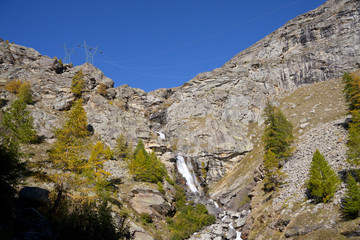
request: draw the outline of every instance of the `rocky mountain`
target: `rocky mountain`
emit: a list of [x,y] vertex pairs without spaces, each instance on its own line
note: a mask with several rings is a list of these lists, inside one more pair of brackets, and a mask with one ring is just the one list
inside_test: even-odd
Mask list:
[[[241,226],[250,239],[265,239],[276,232],[285,232],[282,236],[292,238],[323,228],[319,221],[310,227],[290,216],[295,210],[301,215],[305,209],[313,211],[313,207],[302,205],[299,209],[296,203],[305,199],[303,193],[299,193],[293,200],[287,200],[303,187],[308,167],[309,155],[313,149],[307,146],[316,146],[324,151],[326,156],[340,171],[349,167],[339,162],[344,158],[344,140],[347,134],[340,128],[346,109],[341,92],[341,84],[336,80],[345,72],[351,72],[360,67],[360,2],[356,0],[329,0],[321,6],[296,18],[228,61],[221,67],[210,72],[202,73],[180,87],[147,92],[124,85],[118,87],[98,69],[88,63],[75,67],[62,63],[58,59],[45,56],[32,49],[0,40],[0,83],[16,79],[30,81],[36,102],[30,107],[38,133],[44,138],[44,146],[54,141],[53,129],[62,125],[65,111],[69,109],[75,98],[70,90],[72,77],[82,68],[86,85],[83,98],[89,124],[94,134],[105,141],[110,146],[114,147],[115,140],[122,132],[134,145],[140,137],[148,149],[153,149],[165,164],[170,173],[177,173],[175,161],[181,155],[194,170],[199,190],[218,202],[222,207],[236,211],[253,208],[245,226]],[[296,152],[285,168],[290,180],[283,190],[279,192],[271,206],[261,195],[262,161],[261,146],[262,109],[268,99],[280,106],[295,126],[299,140]],[[129,204],[135,209],[152,208],[149,212],[160,216],[172,211],[170,196],[164,196],[147,186],[138,187],[129,185],[121,197],[129,200]],[[125,167],[118,163],[109,162],[107,166],[113,178],[130,179]],[[285,211],[282,215],[260,217],[264,208],[268,212]],[[11,100],[15,96],[0,88],[1,99]],[[34,160],[44,158],[46,147],[39,147],[39,152],[33,156]],[[335,226],[336,213],[324,226],[331,228]],[[155,207],[140,199],[156,199],[159,204]],[[99,94],[100,85],[106,85],[106,94]],[[342,197],[339,192],[334,210]],[[316,145],[319,138],[325,140]],[[289,201],[290,207],[282,207]],[[141,236],[146,231],[138,230]]]

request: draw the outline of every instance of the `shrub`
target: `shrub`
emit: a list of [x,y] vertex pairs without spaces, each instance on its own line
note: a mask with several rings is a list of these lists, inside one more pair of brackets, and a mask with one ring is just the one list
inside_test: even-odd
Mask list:
[[173,219],[167,219],[171,231],[171,235],[170,239],[175,240],[180,239],[184,239],[188,238],[195,232],[206,226],[214,223],[216,219],[215,216],[209,214],[206,208],[203,204],[198,204],[194,206],[192,204],[188,204],[181,207]]
[[313,156],[309,174],[309,179],[307,183],[307,187],[310,197],[315,199],[318,202],[323,202],[325,203],[329,201],[332,196],[333,196],[337,189],[340,184],[340,180],[338,178],[337,174],[333,171],[323,155],[316,149]]
[[23,101],[28,104],[32,104],[33,103],[32,94],[31,86],[30,82],[25,82],[20,86],[18,94],[18,99]]
[[15,94],[19,93],[20,88],[22,84],[23,83],[19,80],[15,79],[13,80],[6,85],[5,86],[4,88],[8,91]]
[[107,95],[106,89],[107,91],[107,86],[105,84],[101,83],[100,83],[97,88],[97,91],[100,95],[105,96]]
[[342,211],[345,216],[346,217],[352,219],[358,217],[360,210],[360,189],[354,177],[353,178],[351,174],[348,174],[347,188],[342,208]]
[[176,191],[174,198],[176,207],[176,215],[172,218],[167,217],[166,221],[170,229],[171,233],[170,239],[174,240],[178,240],[185,239],[191,236],[195,232],[206,226],[214,223],[216,219],[215,216],[209,214],[205,206],[201,204],[195,204],[187,201],[184,189],[180,185],[174,184]]
[[140,216],[140,218],[143,223],[144,224],[148,224],[153,222],[153,220],[150,214],[148,213],[141,213]]
[[157,182],[158,190],[160,193],[165,194],[165,193],[162,182],[158,181],[160,182]]

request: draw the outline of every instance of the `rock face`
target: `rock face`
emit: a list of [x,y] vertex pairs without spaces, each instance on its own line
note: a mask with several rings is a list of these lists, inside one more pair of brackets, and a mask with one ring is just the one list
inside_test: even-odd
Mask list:
[[169,202],[159,191],[149,188],[137,187],[131,191],[131,195],[130,204],[135,211],[140,214],[143,213],[147,213],[153,216],[161,217],[171,215],[175,210]]
[[[329,0],[321,6],[292,20],[271,34],[237,55],[221,67],[210,72],[201,73],[181,87],[170,89],[161,89],[147,93],[139,89],[134,89],[124,85],[113,89],[113,81],[105,76],[100,70],[89,64],[73,67],[61,64],[58,60],[44,56],[32,49],[0,41],[0,81],[5,80],[18,79],[31,82],[36,103],[30,106],[38,132],[49,142],[54,136],[51,130],[62,125],[65,110],[69,109],[74,99],[70,91],[71,79],[82,68],[86,84],[83,96],[85,108],[90,126],[108,145],[114,146],[115,140],[122,132],[133,144],[141,137],[147,146],[159,146],[157,150],[169,166],[178,153],[192,161],[195,172],[202,184],[214,184],[243,159],[245,154],[254,148],[252,140],[253,132],[250,126],[262,124],[262,109],[267,99],[306,84],[333,79],[340,76],[346,71],[352,71],[360,66],[360,2],[356,0]],[[107,88],[105,96],[97,92],[100,83]],[[160,139],[156,132],[165,134],[165,140]],[[217,192],[219,196],[229,194],[224,191]],[[302,128],[307,126],[305,121]],[[9,93],[1,92],[5,96]]]
[[207,179],[208,183],[214,182],[223,176],[227,169],[241,159],[240,155],[252,149],[252,144],[248,137],[250,122],[262,123],[261,111],[266,98],[296,88],[301,85],[337,78],[347,71],[352,71],[360,66],[359,58],[360,52],[360,17],[359,12],[360,2],[353,0],[329,0],[317,9],[299,16],[271,34],[237,55],[222,67],[206,73],[202,73],[181,87],[172,95],[173,103],[166,111],[166,124],[163,131],[170,137],[178,139],[178,149],[184,154],[195,159],[198,164],[204,162],[208,172]]

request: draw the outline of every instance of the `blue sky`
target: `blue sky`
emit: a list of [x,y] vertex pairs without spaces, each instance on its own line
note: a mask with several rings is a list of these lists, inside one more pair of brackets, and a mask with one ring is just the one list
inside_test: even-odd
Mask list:
[[71,56],[71,61],[75,66],[84,63],[86,59],[83,46],[85,40],[89,47],[98,47],[99,51],[94,56],[94,65],[99,68],[119,86],[125,84],[148,91],[163,88],[177,87],[188,81],[201,72],[209,71],[222,66],[225,62],[238,53],[283,25],[288,21],[301,14],[320,6],[326,0],[259,0],[255,1],[241,0],[107,0],[100,1],[88,0],[56,1],[48,0],[0,0],[0,37],[11,42],[33,48],[42,54],[52,57],[65,58],[64,43],[68,49],[75,51]]

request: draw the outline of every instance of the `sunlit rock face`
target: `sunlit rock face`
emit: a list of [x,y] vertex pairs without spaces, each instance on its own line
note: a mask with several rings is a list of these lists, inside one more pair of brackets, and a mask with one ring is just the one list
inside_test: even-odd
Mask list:
[[330,0],[318,8],[300,16],[290,21],[282,27],[237,55],[221,67],[210,72],[202,73],[179,88],[169,97],[171,104],[164,112],[166,120],[162,127],[169,139],[176,139],[178,149],[185,155],[192,158],[200,170],[203,161],[208,172],[206,179],[208,183],[216,182],[237,162],[241,159],[241,155],[252,149],[252,142],[249,137],[249,123],[262,123],[262,116],[261,111],[267,98],[298,87],[302,85],[337,78],[347,71],[352,71],[360,66],[360,17],[359,12],[360,2],[353,0]]
[[[146,144],[157,142],[162,154],[181,152],[192,164],[199,181],[203,184],[213,184],[219,180],[241,160],[244,154],[252,150],[255,136],[251,131],[252,124],[258,125],[262,123],[262,109],[267,99],[288,90],[294,89],[301,85],[337,78],[347,71],[352,71],[360,66],[360,19],[359,14],[360,2],[355,0],[330,0],[318,8],[297,17],[266,37],[235,56],[221,67],[210,72],[201,73],[182,86],[171,89],[160,89],[149,93],[124,85],[113,89],[113,81],[105,76],[100,70],[89,64],[74,67],[60,64],[58,60],[43,56],[33,49],[0,41],[0,80],[17,79],[30,81],[37,101],[31,108],[38,131],[48,140],[54,137],[52,131],[54,127],[58,127],[63,121],[63,111],[68,110],[74,98],[70,90],[71,80],[78,70],[82,69],[85,77],[84,107],[87,112],[88,120],[95,133],[113,147],[116,138],[121,132],[134,143],[141,137]],[[97,92],[99,84],[104,84],[107,88],[105,97]],[[156,136],[159,132],[166,136],[166,140]]]

